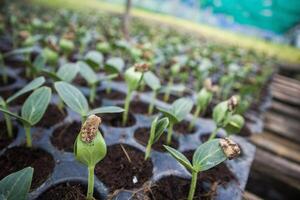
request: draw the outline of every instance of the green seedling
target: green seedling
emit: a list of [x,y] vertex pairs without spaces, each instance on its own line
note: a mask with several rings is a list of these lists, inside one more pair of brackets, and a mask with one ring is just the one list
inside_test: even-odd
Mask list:
[[239,97],[235,96],[232,96],[229,100],[225,101],[222,102],[215,106],[215,107],[213,111],[213,119],[216,125],[216,127],[210,136],[209,139],[210,140],[215,138],[217,133],[220,128],[222,128],[226,131],[227,135],[231,134],[235,134],[239,132],[242,128],[244,125],[244,119],[241,115],[237,114],[236,113],[238,107],[239,101]]
[[152,89],[152,98],[150,104],[149,103],[148,114],[150,115],[152,114],[154,109],[154,105],[157,94],[161,88],[162,87],[159,78],[152,72],[150,71],[145,73],[144,78],[145,83]]
[[[16,99],[26,93],[36,89],[45,83],[45,78],[43,77],[39,77],[33,80],[20,90],[13,95],[7,98],[6,100],[4,99],[0,96],[0,108],[2,108],[6,110],[9,110],[9,104]],[[12,124],[11,119],[9,115],[4,113],[4,116],[6,124],[7,132],[9,137],[12,138],[13,136]]]
[[127,85],[127,95],[125,101],[123,117],[123,121],[122,122],[124,126],[127,122],[128,115],[131,98],[131,96],[134,90],[136,90],[139,86],[140,85],[143,78],[143,74],[147,71],[149,66],[146,64],[136,64],[135,66],[128,68],[125,72],[125,81]]
[[100,53],[106,54],[110,52],[111,51],[111,47],[109,43],[107,42],[101,42],[97,43],[96,47],[97,51],[102,52]]
[[167,109],[158,107],[158,111],[159,109],[169,120],[168,132],[167,137],[167,144],[169,145],[171,142],[173,132],[173,128],[174,124],[181,122],[190,112],[192,108],[193,104],[191,100],[186,98],[182,98],[178,99],[174,102],[173,103],[170,108]]
[[29,167],[28,167],[13,173],[7,176],[0,181],[0,199],[7,200],[27,200],[29,192],[31,185],[33,174],[33,168]]
[[40,121],[44,114],[49,104],[51,97],[51,89],[48,87],[44,86],[40,88],[35,90],[26,100],[22,107],[21,114],[21,116],[18,115],[9,111],[8,109],[4,109],[3,107],[0,107],[0,111],[13,117],[22,122],[23,126],[25,130],[26,138],[26,143],[27,147],[32,147],[31,131],[31,127],[38,123]]
[[159,119],[159,117],[156,117],[152,123],[150,133],[150,135],[146,149],[145,156],[145,158],[143,159],[147,160],[150,156],[151,148],[153,144],[157,142],[167,127],[168,127],[169,123],[169,119],[166,117]]
[[103,56],[100,52],[96,51],[92,51],[94,50],[87,52],[87,53],[84,58],[85,62],[93,68],[93,69],[98,70],[99,70],[103,62]]
[[59,44],[60,50],[67,56],[75,49],[75,45],[74,44],[71,40],[66,39],[62,38],[64,39],[60,39]]
[[84,123],[78,135],[74,145],[74,153],[77,160],[88,167],[88,181],[87,200],[93,200],[94,184],[94,169],[96,164],[102,160],[105,156],[107,151],[106,144],[98,128],[101,122],[101,119],[95,115],[90,115]]
[[112,113],[119,113],[124,111],[122,108],[114,106],[109,106],[101,107],[90,110],[89,107],[88,102],[84,95],[77,88],[67,82],[59,81],[54,84],[56,90],[60,97],[67,106],[75,112],[81,115],[82,121],[83,122],[86,120],[87,116],[95,114]]
[[[104,66],[105,71],[113,77],[109,79],[106,79],[110,82],[113,78],[118,76],[123,70],[125,66],[125,64],[122,58],[118,57],[112,57],[107,60]],[[107,93],[110,93],[111,91],[111,87],[109,85],[111,84],[108,84],[106,90]]]
[[46,62],[54,66],[58,61],[59,57],[58,53],[55,51],[47,47],[45,49],[44,47],[42,54],[43,56],[46,60]]
[[2,82],[5,84],[7,84],[8,80],[7,69],[5,65],[2,53],[0,53],[0,67],[2,78]]
[[[181,66],[180,63],[176,62],[171,66],[171,75],[169,79],[168,86],[167,88],[170,88],[173,86],[174,82],[174,77],[176,77],[180,71]],[[163,100],[166,102],[168,101],[170,97],[170,92],[172,92],[168,89],[165,92]]]
[[190,172],[192,176],[191,183],[187,200],[193,200],[196,187],[197,183],[198,173],[208,170],[218,165],[226,160],[227,158],[230,159],[236,158],[240,153],[240,149],[236,143],[229,139],[225,138],[226,139],[214,139],[204,143],[199,146],[194,153],[192,163],[181,153],[175,149],[168,146],[163,145],[169,153],[182,165]]
[[189,131],[191,131],[195,124],[196,119],[199,117],[200,113],[205,111],[212,100],[214,92],[215,92],[219,89],[218,88],[217,86],[213,86],[211,81],[210,79],[206,79],[205,83],[204,81],[204,86],[196,96],[196,109],[193,115],[193,118],[189,126]]

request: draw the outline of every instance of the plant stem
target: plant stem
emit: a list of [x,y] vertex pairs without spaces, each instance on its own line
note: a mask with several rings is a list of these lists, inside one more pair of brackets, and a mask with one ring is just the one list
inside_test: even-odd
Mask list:
[[94,84],[96,83],[92,84],[90,90],[89,101],[90,103],[94,103],[96,92],[96,84]]
[[0,53],[0,68],[2,72],[2,79],[4,84],[6,84],[8,81],[7,70],[4,64],[3,57]]
[[82,124],[86,121],[87,117],[88,116],[81,116]]
[[217,133],[219,129],[219,127],[216,127],[210,136],[208,140],[209,141],[215,138]]
[[6,114],[4,114],[5,121],[6,123],[7,131],[9,138],[12,138],[13,136],[12,128],[12,124],[10,116]]
[[173,129],[173,122],[170,122],[169,124],[167,136],[167,145],[170,145],[172,137]]
[[149,142],[148,143],[146,149],[144,160],[147,160],[150,156],[152,144]]
[[32,147],[31,131],[31,127],[27,125],[24,125],[25,132],[26,136],[26,146],[30,148]]
[[111,86],[110,88],[111,83],[111,79],[108,79],[107,82],[106,93],[109,94],[111,93]]
[[191,131],[193,128],[195,124],[195,122],[199,115],[201,110],[201,107],[198,105],[197,104],[196,111],[194,113],[193,118],[190,124],[189,123],[188,131]]
[[57,106],[61,112],[62,113],[64,113],[64,109],[63,111],[64,107],[64,104],[61,98],[59,97],[58,103]]
[[194,195],[196,187],[197,181],[197,175],[198,173],[194,171],[192,173],[192,178],[189,192],[188,199],[189,200],[193,200]]
[[94,185],[94,166],[89,166],[88,169],[88,187],[87,196],[87,200],[93,200],[94,198],[93,199]]
[[128,89],[127,95],[125,101],[123,116],[123,120],[122,122],[123,126],[125,126],[127,122],[128,114],[130,103],[132,90]]
[[170,95],[170,88],[173,84],[173,77],[171,77],[168,83],[167,88],[165,92],[165,94],[163,99],[166,103],[169,99]]
[[150,116],[153,112],[154,106],[154,102],[156,98],[157,92],[158,91],[153,91],[152,98],[151,102],[150,102],[148,110],[148,113]]

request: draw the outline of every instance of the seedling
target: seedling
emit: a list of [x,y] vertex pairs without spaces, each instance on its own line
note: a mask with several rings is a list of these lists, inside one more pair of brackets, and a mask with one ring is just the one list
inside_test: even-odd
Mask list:
[[206,79],[204,83],[204,86],[197,95],[196,98],[196,109],[193,115],[193,118],[189,126],[189,131],[191,131],[194,126],[195,122],[198,117],[200,113],[205,111],[212,100],[213,94],[215,92],[219,89],[218,88],[217,86],[213,86],[211,81],[210,79]]
[[29,167],[28,167],[13,173],[7,176],[0,181],[0,199],[15,200],[26,200],[28,199],[28,195],[31,185],[33,174],[33,168]]
[[[9,97],[5,100],[0,96],[0,108],[2,108],[6,110],[9,110],[9,104],[14,100],[26,93],[31,91],[34,90],[39,87],[45,82],[45,78],[43,77],[39,77],[33,80],[20,90],[13,95]],[[6,124],[8,136],[11,138],[13,137],[12,126],[11,119],[9,115],[4,113],[4,116]]]
[[192,176],[191,183],[187,200],[193,200],[194,194],[196,189],[198,173],[208,170],[218,165],[226,160],[227,158],[230,159],[236,158],[240,153],[240,149],[238,145],[231,140],[227,138],[223,139],[214,139],[204,143],[199,146],[194,153],[192,163],[181,153],[175,149],[168,146],[164,146],[169,153],[181,164],[190,172]]
[[124,126],[127,122],[128,114],[131,98],[132,92],[138,88],[143,78],[143,74],[147,71],[149,66],[145,64],[136,64],[135,66],[128,68],[125,72],[125,81],[127,84],[127,95],[125,101],[123,117],[123,121],[122,122]]
[[[168,86],[167,88],[170,88],[173,86],[174,82],[174,77],[176,77],[179,72],[181,67],[180,63],[176,62],[178,61],[173,61],[174,63],[171,67],[171,75],[169,79]],[[168,89],[165,92],[163,100],[166,102],[168,101],[170,97],[170,92],[172,92]]]
[[221,128],[225,129],[227,135],[231,134],[235,134],[239,132],[242,128],[244,125],[244,119],[241,115],[237,114],[236,113],[238,107],[239,101],[239,97],[235,96],[232,96],[229,100],[221,102],[214,108],[213,113],[213,119],[216,124],[216,127],[210,136],[209,139],[210,140],[215,138],[218,131]]
[[61,39],[59,42],[59,46],[63,53],[67,56],[73,51],[75,47],[73,42],[71,40],[65,39]]
[[122,108],[114,106],[108,106],[96,108],[92,110],[89,109],[88,102],[84,95],[77,88],[67,82],[59,81],[54,84],[56,90],[60,97],[68,107],[81,116],[83,122],[86,120],[87,116],[95,114],[112,113],[119,113],[124,111]]
[[145,83],[151,88],[153,93],[152,94],[152,98],[150,104],[149,103],[148,114],[151,115],[153,113],[154,105],[155,100],[158,92],[161,88],[161,84],[159,79],[158,78],[153,72],[149,71],[150,72],[146,72],[144,76]]
[[9,111],[8,109],[5,109],[1,106],[0,111],[13,117],[22,122],[23,126],[25,130],[26,138],[26,143],[27,147],[32,147],[31,132],[31,127],[38,123],[40,121],[44,114],[49,104],[51,96],[51,89],[48,87],[44,86],[34,91],[26,100],[22,107],[21,114],[21,116],[18,115]]
[[173,131],[173,125],[182,121],[190,112],[192,108],[193,104],[191,100],[186,98],[181,98],[179,99],[178,99],[174,102],[173,103],[169,109],[161,108],[158,107],[158,111],[159,109],[169,120],[168,132],[167,137],[167,144],[169,145],[171,142]]
[[[112,76],[111,77],[110,79],[106,79],[110,82],[114,77],[116,77],[122,72],[124,67],[125,67],[125,64],[122,58],[118,57],[112,57],[107,60],[104,66],[105,71]],[[111,89],[110,84],[107,84],[106,91],[108,93],[112,92],[111,91]]]
[[145,156],[145,160],[147,160],[149,158],[151,150],[152,145],[157,142],[163,133],[164,131],[167,127],[169,123],[169,119],[166,117],[159,119],[159,117],[156,117],[152,123],[151,127],[150,134],[148,142],[146,149]]
[[0,68],[2,76],[2,80],[5,85],[8,81],[7,70],[5,65],[4,62],[2,54],[0,52]]
[[74,145],[74,153],[77,160],[88,167],[88,181],[87,200],[93,200],[94,184],[94,169],[96,164],[102,160],[105,156],[107,151],[106,144],[98,128],[101,122],[101,119],[95,115],[90,115],[84,123],[78,135]]
[[101,66],[103,62],[103,56],[100,52],[94,51],[93,50],[88,52],[87,53],[84,58],[85,62],[89,64],[92,68],[96,70],[100,69]]

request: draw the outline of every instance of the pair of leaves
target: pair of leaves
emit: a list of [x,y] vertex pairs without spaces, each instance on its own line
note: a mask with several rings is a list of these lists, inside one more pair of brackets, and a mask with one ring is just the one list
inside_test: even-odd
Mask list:
[[11,174],[7,176],[0,181],[0,200],[26,200],[28,197],[28,195],[30,188],[33,175],[33,168],[29,167],[28,167],[21,170]]
[[169,119],[166,117],[159,119],[159,117],[156,117],[152,123],[150,133],[149,143],[152,144],[156,143],[159,139],[163,133],[166,128],[168,127],[169,123]]
[[92,114],[107,113],[116,113],[123,112],[123,109],[119,107],[114,106],[110,106],[102,107],[91,110],[89,110],[88,102],[84,95],[83,96],[82,92],[72,85],[68,83],[61,81],[57,82],[55,82],[55,88],[61,98],[66,104],[69,107],[74,111],[78,113],[82,116],[87,116]]
[[31,126],[33,126],[39,122],[43,116],[49,104],[51,97],[51,89],[48,87],[44,86],[34,91],[26,100],[22,107],[21,114],[21,116],[16,115],[18,114],[13,113],[6,109],[2,108],[0,108],[0,112],[1,111],[19,120],[26,125]]
[[86,54],[84,58],[87,63],[92,67],[96,69],[99,69],[103,61],[103,56],[100,52],[92,50],[93,51],[90,51]]
[[125,80],[128,86],[129,90],[133,91],[133,90],[137,89],[138,85],[139,87],[139,82],[140,84],[142,77],[143,79],[143,75],[142,73],[135,70],[135,67],[132,67],[128,68],[125,72]]
[[172,103],[171,108],[167,109],[163,108],[157,108],[167,117],[168,117],[171,123],[177,123],[181,121],[190,113],[192,109],[193,103],[190,99],[185,98],[181,98]]
[[118,57],[111,57],[113,58],[109,58],[106,62],[105,66],[104,66],[106,71],[109,73],[114,74],[121,73],[123,70],[125,66],[125,64],[122,58]]
[[161,88],[161,84],[159,79],[153,72],[149,71],[145,73],[143,78],[144,78],[145,83],[154,91],[156,91],[160,89]]
[[204,171],[208,170],[226,160],[227,158],[222,149],[219,143],[220,143],[220,139],[213,139],[202,144],[197,148],[193,156],[193,160],[191,165],[191,163],[184,155],[175,149],[171,147],[163,145],[169,153],[180,163],[191,172],[193,171],[197,172]]
[[79,67],[77,63],[67,63],[60,67],[56,73],[46,70],[42,70],[42,72],[43,72],[56,81],[60,81],[71,82],[76,76],[79,71]]
[[204,88],[202,89],[201,90],[197,95],[196,98],[197,107],[198,106],[203,110],[205,110],[212,100],[213,94],[213,93]]

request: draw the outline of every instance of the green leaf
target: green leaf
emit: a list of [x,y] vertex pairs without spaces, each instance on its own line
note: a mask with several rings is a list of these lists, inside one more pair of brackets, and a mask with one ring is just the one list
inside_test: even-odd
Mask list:
[[30,122],[31,127],[32,126],[39,122],[43,116],[49,104],[51,97],[51,88],[47,87],[44,86],[34,91],[26,100],[23,106],[22,107],[21,114],[22,118],[23,118]]
[[50,71],[47,69],[42,69],[41,72],[45,75],[51,78],[52,79],[54,80],[52,81],[62,81],[60,77],[58,77],[58,75],[54,72]]
[[65,39],[61,39],[59,43],[60,48],[64,51],[66,52],[70,52],[73,51],[73,50],[75,47],[74,43],[70,40]]
[[103,61],[103,55],[100,53],[96,51],[92,51],[94,50],[90,51],[86,54],[84,60],[85,58],[85,60],[90,66],[94,68],[99,69],[99,68],[101,65]]
[[159,107],[157,107],[158,110],[164,114],[164,116],[166,116],[169,120],[169,121],[173,123],[177,123],[178,121],[175,115],[168,109],[163,108]]
[[164,145],[164,147],[174,158],[186,168],[190,171],[193,171],[193,167],[190,162],[182,153],[171,147]]
[[199,107],[203,110],[205,110],[210,103],[212,99],[213,95],[213,94],[214,93],[210,92],[204,88],[197,94],[196,98],[196,102]]
[[74,145],[74,153],[77,160],[85,165],[89,167],[94,166],[105,157],[107,150],[105,142],[100,132],[98,130],[96,136],[94,139],[91,143],[86,143],[80,140],[80,134],[78,135]]
[[46,61],[45,57],[41,54],[40,55],[36,57],[33,63],[33,67],[38,71],[41,71],[44,67],[45,69]]
[[62,66],[61,66],[57,72],[57,76],[63,81],[70,82],[75,78],[79,70],[79,66],[75,63],[67,63]]
[[29,167],[28,167],[21,170],[11,174],[7,176],[0,181],[0,193],[5,198],[3,199],[12,200],[26,200],[28,197],[28,195],[30,188],[33,175],[33,168]]
[[156,91],[160,89],[161,88],[161,84],[159,79],[153,72],[149,71],[145,73],[144,76],[145,83],[153,90]]
[[166,128],[167,128],[169,124],[169,120],[166,116],[165,118],[163,118],[157,121],[157,124],[156,122],[155,127],[150,126],[152,127],[150,128],[155,128],[154,131],[155,134],[154,135],[153,143],[156,143],[159,139],[163,133]]
[[132,67],[128,68],[125,72],[125,80],[127,84],[129,89],[132,90],[138,89],[137,88],[142,78],[142,73],[140,72],[135,71],[135,67]]
[[192,110],[193,102],[189,99],[185,98],[181,98],[173,102],[173,103],[171,107],[171,112],[176,118],[178,122],[183,120],[191,111]]
[[88,84],[92,85],[97,83],[99,79],[98,79],[97,75],[90,66],[83,62],[79,61],[78,63],[79,65],[79,69],[80,73],[84,79],[88,82]]
[[119,113],[124,112],[124,109],[116,106],[106,106],[104,107],[100,107],[92,110],[87,113],[87,115],[97,114],[106,113]]
[[27,54],[31,53],[34,49],[33,47],[24,47],[26,48],[21,48],[13,50],[4,54],[3,57],[7,57],[12,55],[23,54]]
[[215,106],[215,108],[213,110],[213,119],[217,125],[217,126],[222,125],[223,121],[226,119],[228,112],[228,102],[226,101],[224,101]]
[[13,95],[7,99],[7,103],[9,103],[18,97],[30,91],[34,90],[44,84],[45,80],[45,78],[43,77],[39,77],[37,78],[36,78],[29,83],[24,87]]
[[105,70],[110,73],[118,73],[122,72],[123,68],[124,68],[125,64],[122,58],[118,57],[111,57],[113,58],[109,58],[106,62],[105,66]]
[[28,125],[32,124],[26,119],[22,118],[23,117],[16,115],[18,114],[13,113],[8,110],[4,108],[0,107],[0,111],[1,111],[6,114],[10,115],[10,116],[15,118],[19,120],[23,123]]
[[243,117],[241,115],[237,114],[230,116],[227,123],[225,127],[223,128],[226,130],[227,134],[235,134],[239,132],[240,132],[240,131],[244,125],[245,121]]
[[200,171],[204,171],[216,166],[217,165],[226,160],[227,158],[222,149],[219,143],[221,139],[214,139],[200,145],[196,150],[193,157],[193,164],[194,170],[198,172]]
[[81,91],[77,89],[77,88],[70,84],[62,81],[58,82],[55,82],[55,88],[62,100],[74,111],[78,113],[82,116],[86,116],[89,110],[88,103],[85,97],[81,92]]
[[0,96],[0,106],[5,106],[6,103],[4,99]]

